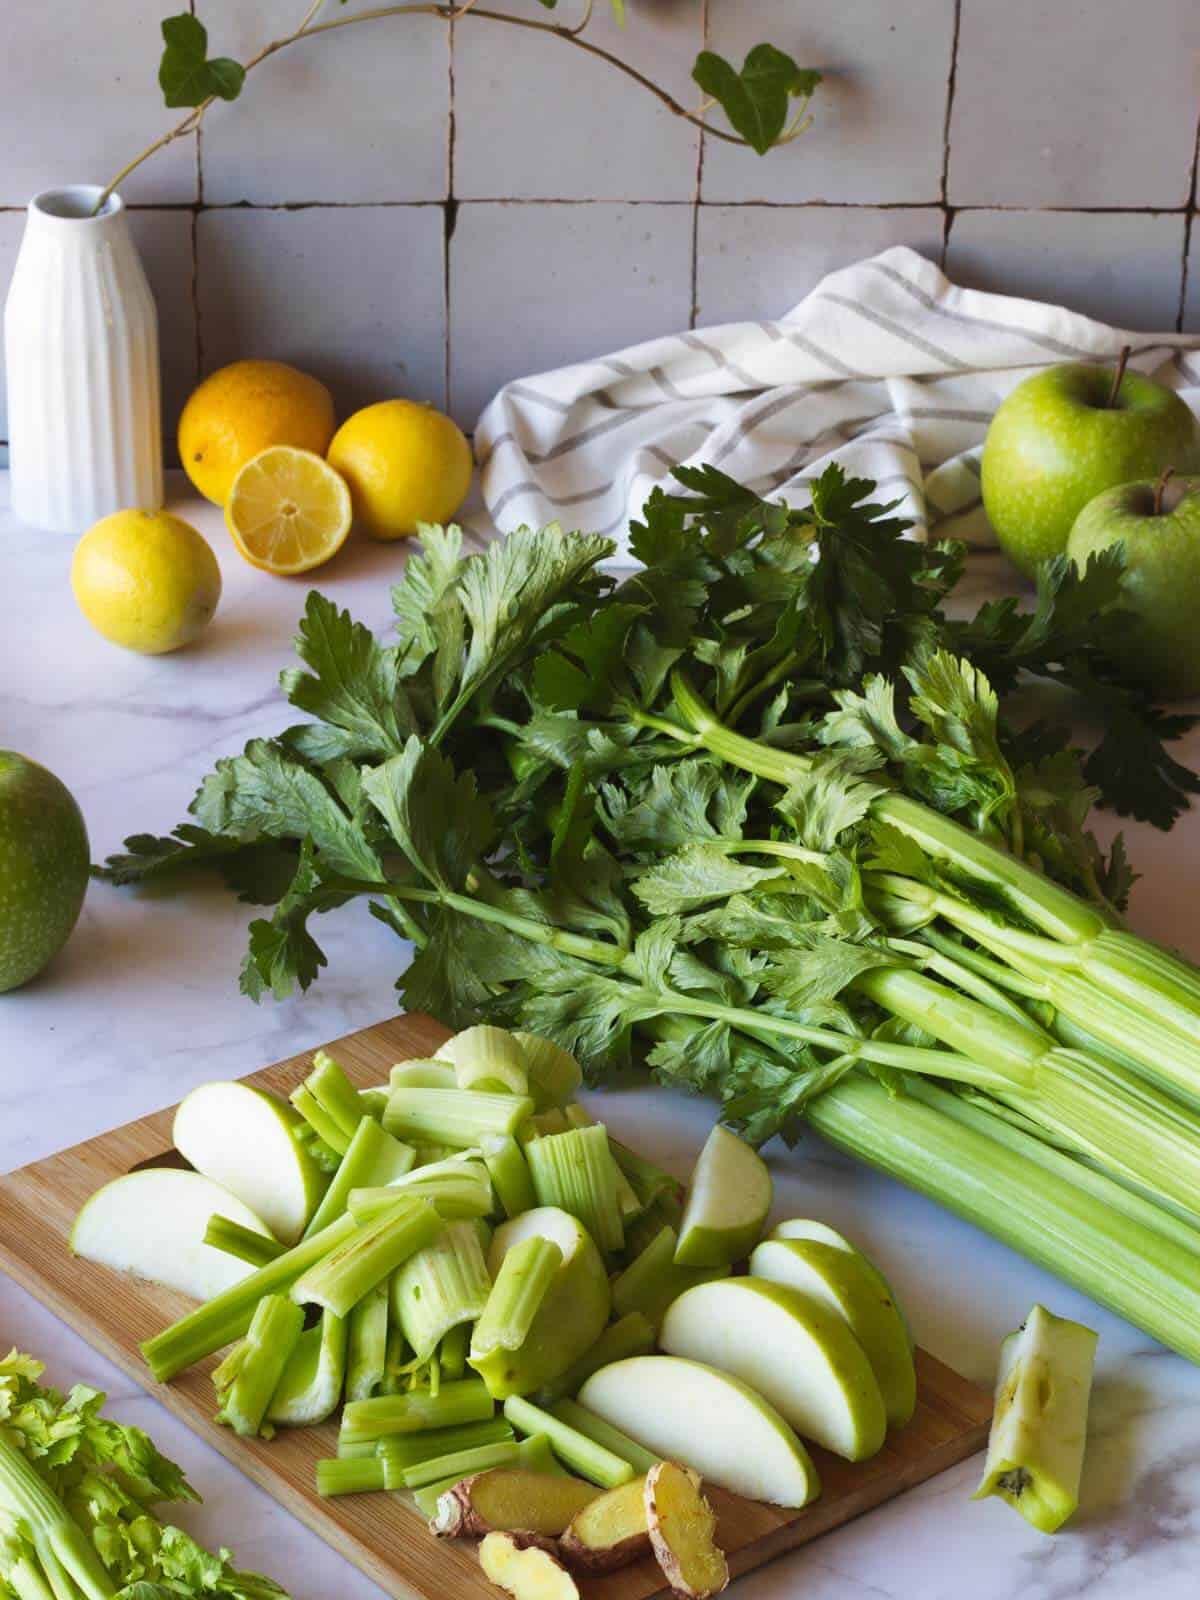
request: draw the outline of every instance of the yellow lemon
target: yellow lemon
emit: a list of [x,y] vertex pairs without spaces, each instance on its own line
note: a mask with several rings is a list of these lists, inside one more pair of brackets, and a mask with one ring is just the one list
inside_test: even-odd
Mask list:
[[194,486],[213,503],[224,506],[237,473],[246,462],[271,445],[284,444],[324,455],[336,428],[332,397],[325,385],[284,362],[246,359],[227,366],[207,377],[188,399],[180,419],[177,439],[181,462]]
[[365,407],[343,422],[329,447],[328,459],[349,483],[356,521],[375,539],[392,540],[412,535],[420,522],[440,523],[449,520],[461,506],[470,485],[472,466],[471,448],[459,428],[446,416],[427,405],[394,398]]
[[352,516],[350,493],[344,480],[319,454],[281,445],[264,450],[243,466],[234,481],[225,509],[227,526],[241,555],[256,568],[278,575],[300,574],[324,563],[341,547],[350,531]]
[[80,540],[72,557],[71,580],[75,598],[84,616],[100,634],[115,644],[142,654],[164,654],[190,643],[203,631],[215,612],[221,592],[221,574],[211,547],[194,527],[168,512],[131,509],[117,512],[96,523]]

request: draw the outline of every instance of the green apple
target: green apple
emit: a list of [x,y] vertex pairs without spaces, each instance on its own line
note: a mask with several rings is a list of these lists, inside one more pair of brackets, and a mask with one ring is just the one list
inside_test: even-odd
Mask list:
[[128,1173],[97,1190],[80,1209],[70,1235],[70,1249],[76,1255],[173,1288],[204,1302],[243,1280],[256,1270],[249,1264],[203,1242],[209,1220],[216,1212],[258,1233],[269,1234],[260,1217],[228,1190],[201,1174],[175,1168],[152,1168]]
[[1126,483],[1092,498],[1075,519],[1067,544],[1067,554],[1082,568],[1093,554],[1121,542],[1124,547],[1123,603],[1135,620],[1106,647],[1128,674],[1164,697],[1185,697],[1200,692],[1200,530],[1200,477]]
[[764,1162],[750,1145],[717,1123],[703,1146],[694,1168],[674,1258],[677,1265],[700,1267],[725,1266],[747,1255],[760,1237],[772,1202],[772,1180]]
[[506,1252],[530,1237],[539,1236],[552,1240],[562,1252],[562,1262],[522,1344],[514,1350],[497,1347],[484,1354],[470,1354],[470,1365],[482,1376],[495,1399],[528,1394],[555,1379],[592,1346],[607,1324],[612,1296],[603,1260],[589,1233],[575,1217],[557,1207],[543,1206],[528,1211],[496,1228],[488,1254],[488,1267],[494,1281]]
[[81,812],[67,788],[47,769],[13,752],[0,750],[0,993],[13,989],[37,975],[64,945],[77,920],[87,887],[90,857],[89,842]]
[[797,1432],[848,1460],[859,1461],[874,1455],[883,1445],[888,1421],[879,1384],[863,1349],[844,1318],[799,1290],[756,1278],[732,1278],[689,1289],[668,1308],[659,1336],[660,1347],[668,1353],[706,1363],[745,1381],[775,1407]]
[[769,1240],[757,1246],[750,1259],[750,1275],[798,1289],[816,1299],[843,1318],[863,1348],[877,1379],[890,1426],[903,1426],[911,1420],[916,1404],[916,1374],[906,1328],[889,1290],[881,1289],[878,1276],[872,1274],[859,1254],[811,1239]]
[[175,1147],[195,1169],[232,1192],[266,1221],[274,1236],[289,1247],[298,1241],[327,1188],[328,1179],[295,1135],[303,1121],[292,1106],[271,1094],[237,1081],[219,1081],[202,1085],[187,1095],[177,1109],[172,1130]]
[[775,1408],[748,1384],[711,1366],[669,1356],[641,1356],[613,1363],[592,1374],[579,1393],[579,1402],[661,1458],[677,1461],[699,1473],[705,1481],[746,1497],[791,1508],[804,1507],[821,1490],[815,1468],[802,1443]]
[[987,516],[1002,548],[1021,571],[1029,576],[1043,559],[1063,553],[1077,515],[1101,491],[1136,479],[1155,478],[1169,465],[1182,472],[1200,471],[1200,431],[1190,410],[1179,396],[1145,375],[1123,370],[1123,360],[1116,372],[1103,366],[1076,363],[1045,369],[1021,382],[998,408],[987,433],[982,460],[982,496]]
[[1003,1342],[984,1476],[974,1498],[998,1495],[1014,1506],[1034,1528],[1053,1534],[1077,1507],[1086,1438],[1091,1379],[1097,1338],[1096,1332],[1035,1305],[1024,1324]]

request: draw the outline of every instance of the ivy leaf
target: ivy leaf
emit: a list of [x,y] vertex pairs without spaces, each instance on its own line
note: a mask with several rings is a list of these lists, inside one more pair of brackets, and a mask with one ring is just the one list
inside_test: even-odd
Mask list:
[[819,71],[800,68],[790,56],[766,43],[751,48],[740,71],[718,54],[706,50],[697,57],[691,76],[701,89],[721,105],[735,131],[759,154],[765,154],[784,132],[792,97],[809,98],[822,79]]
[[162,20],[161,31],[165,46],[160,64],[158,78],[167,108],[195,107],[213,96],[229,102],[237,99],[243,87],[246,71],[241,64],[229,57],[207,58],[208,36],[206,27],[194,15],[184,13]]

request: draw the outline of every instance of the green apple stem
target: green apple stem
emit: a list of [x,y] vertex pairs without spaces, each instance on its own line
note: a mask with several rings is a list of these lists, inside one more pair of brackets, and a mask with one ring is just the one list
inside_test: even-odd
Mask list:
[[1127,345],[1121,349],[1110,390],[1106,402],[1106,408],[1111,409],[1116,406],[1128,359],[1131,353],[1131,346]]
[[1170,479],[1174,476],[1175,470],[1172,466],[1167,466],[1160,475],[1155,488],[1153,506],[1153,515],[1157,517],[1163,514],[1163,502],[1165,489]]

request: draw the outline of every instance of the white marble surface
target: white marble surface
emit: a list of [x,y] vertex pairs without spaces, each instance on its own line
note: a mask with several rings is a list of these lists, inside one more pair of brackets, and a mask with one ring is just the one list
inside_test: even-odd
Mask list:
[[[999,1341],[1037,1300],[1100,1329],[1099,1362],[1082,1509],[1068,1531],[1048,1541],[997,1502],[970,1503],[981,1460],[970,1461],[736,1585],[737,1599],[910,1600],[1175,1600],[1193,1596],[1200,1559],[1200,1373],[977,1231],[808,1139],[795,1152],[772,1151],[779,1214],[815,1213],[844,1228],[871,1249],[897,1285],[921,1343],[973,1379],[990,1382]],[[253,1008],[235,989],[247,911],[212,888],[171,900],[93,885],[71,944],[40,980],[0,999],[0,1171],[25,1163],[162,1105],[209,1077],[234,1076],[387,1015],[405,950],[374,921],[350,911],[322,919],[329,973],[305,999]],[[217,620],[200,648],[156,661],[125,654],[98,639],[75,611],[67,581],[72,542],[20,528],[0,508],[0,743],[44,762],[70,786],[84,809],[97,858],[118,847],[126,832],[172,827],[213,758],[289,721],[276,687],[307,585],[261,577],[236,559],[212,508],[181,499],[178,507],[212,538],[227,584]],[[185,1465],[206,1500],[180,1517],[204,1539],[231,1545],[244,1563],[271,1571],[300,1600],[370,1600],[380,1592],[91,1351],[86,1342],[0,1276],[0,1340],[39,1352],[57,1380],[95,1382]],[[1134,856],[1145,874],[1133,907],[1139,928],[1200,953],[1190,914],[1200,887],[1200,820],[1190,817],[1169,839],[1134,828]],[[712,1118],[709,1106],[662,1092],[632,1091],[605,1097],[604,1117],[651,1154],[684,1173]],[[399,551],[361,545],[350,547],[319,585],[365,621],[383,627]],[[981,557],[973,581],[982,590],[999,578],[999,563]]]

